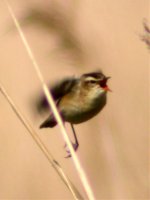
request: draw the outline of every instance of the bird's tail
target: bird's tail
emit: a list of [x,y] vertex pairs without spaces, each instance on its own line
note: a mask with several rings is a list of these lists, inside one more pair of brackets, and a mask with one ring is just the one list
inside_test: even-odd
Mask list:
[[49,116],[40,126],[40,128],[48,128],[48,127],[52,128],[57,125],[57,123],[53,116]]

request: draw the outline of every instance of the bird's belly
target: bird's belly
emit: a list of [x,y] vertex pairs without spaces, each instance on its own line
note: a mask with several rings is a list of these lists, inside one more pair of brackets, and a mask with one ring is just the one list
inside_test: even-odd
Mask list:
[[104,95],[103,97],[99,98],[94,101],[90,102],[83,102],[78,104],[77,102],[71,102],[64,107],[62,109],[62,113],[64,120],[73,124],[76,124],[84,122],[90,119],[100,112],[105,105],[106,103],[106,96]]

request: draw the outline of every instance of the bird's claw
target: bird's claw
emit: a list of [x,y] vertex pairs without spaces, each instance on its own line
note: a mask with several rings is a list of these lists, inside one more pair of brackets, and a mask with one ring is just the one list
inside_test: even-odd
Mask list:
[[[79,144],[77,143],[72,143],[72,146],[75,152],[78,148]],[[72,156],[69,150],[67,148],[66,151],[68,154],[65,158],[68,158]],[[65,149],[67,146],[67,144],[65,144],[64,147]]]

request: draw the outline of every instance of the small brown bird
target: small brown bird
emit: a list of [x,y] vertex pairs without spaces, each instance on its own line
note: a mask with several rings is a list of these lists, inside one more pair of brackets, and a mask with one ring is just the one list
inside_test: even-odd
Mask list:
[[[75,140],[75,144],[72,145],[76,151],[79,145],[73,126],[73,124],[78,124],[86,121],[90,119],[99,113],[103,108],[106,104],[106,97],[107,91],[111,91],[110,90],[107,85],[107,80],[111,77],[107,77],[100,71],[96,72],[95,72],[84,74],[77,78],[71,77],[72,78],[67,78],[58,83],[51,88],[50,89],[51,92],[61,116],[64,122],[68,122],[71,124],[74,135]],[[46,128],[50,127],[51,128],[57,125],[57,123],[53,114],[52,112],[47,119],[40,125],[40,128]],[[47,109],[48,107],[47,101],[45,97],[44,97],[42,98],[41,98],[38,104],[38,109],[41,110]]]

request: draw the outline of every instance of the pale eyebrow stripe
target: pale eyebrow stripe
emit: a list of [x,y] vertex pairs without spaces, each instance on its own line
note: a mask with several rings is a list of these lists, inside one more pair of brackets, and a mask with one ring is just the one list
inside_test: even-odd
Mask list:
[[97,82],[101,80],[99,79],[97,79],[93,77],[87,77],[86,76],[85,81],[93,81]]

